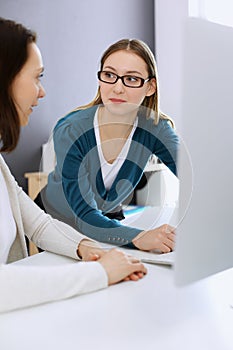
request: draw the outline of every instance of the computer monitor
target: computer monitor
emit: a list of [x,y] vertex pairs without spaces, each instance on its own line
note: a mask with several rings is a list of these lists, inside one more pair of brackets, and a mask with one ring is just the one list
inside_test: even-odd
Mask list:
[[[183,67],[184,71],[183,82],[183,104],[181,134],[186,147],[181,147],[179,159],[180,199],[179,197],[181,219],[177,228],[177,235],[175,264],[174,268],[176,285],[185,285],[229,268],[233,267],[233,28],[198,19],[190,18],[185,25],[185,34]],[[187,198],[191,192],[190,203]]]

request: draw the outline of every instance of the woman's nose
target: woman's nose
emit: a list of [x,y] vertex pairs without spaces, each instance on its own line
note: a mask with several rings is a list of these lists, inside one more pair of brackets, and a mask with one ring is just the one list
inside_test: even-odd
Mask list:
[[46,95],[46,94],[45,90],[42,84],[40,85],[39,96],[37,97],[42,98]]
[[124,85],[121,79],[117,79],[119,80],[114,84],[114,92],[119,93],[125,92],[124,91]]

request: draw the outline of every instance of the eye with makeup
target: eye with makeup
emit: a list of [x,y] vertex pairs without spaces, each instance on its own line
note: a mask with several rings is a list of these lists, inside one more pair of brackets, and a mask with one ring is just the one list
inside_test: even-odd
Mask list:
[[136,76],[127,75],[124,77],[126,81],[133,83],[133,82],[137,82],[141,81],[141,78]]
[[35,78],[36,84],[39,85],[41,84],[41,79],[44,75],[44,73],[42,72],[38,74],[37,74]]
[[44,75],[44,67],[43,67],[37,70],[37,77],[36,77],[39,82]]
[[44,75],[44,73],[40,73],[37,78],[38,78],[39,81]]
[[103,71],[102,75],[106,78],[109,79],[115,79],[116,78],[116,74],[113,73],[109,71]]

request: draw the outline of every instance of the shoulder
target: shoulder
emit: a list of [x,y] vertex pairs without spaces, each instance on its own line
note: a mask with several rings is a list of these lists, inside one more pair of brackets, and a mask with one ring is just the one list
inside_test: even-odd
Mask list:
[[5,179],[6,177],[9,178],[13,178],[13,177],[8,166],[5,161],[3,157],[2,156],[1,154],[0,157],[0,170],[2,173]]
[[175,131],[175,129],[173,128],[169,119],[161,118],[159,120],[158,126],[162,129],[167,129],[173,131]]
[[1,154],[0,155],[0,165],[3,166],[5,165],[5,162]]
[[58,120],[57,124],[55,126],[54,131],[56,131],[61,128],[64,128],[71,127],[75,129],[82,129],[82,131],[86,128],[88,129],[93,127],[93,121],[97,106],[96,106],[80,110],[72,111],[62,118]]
[[159,120],[158,124],[155,124],[153,118],[149,118],[142,117],[138,124],[139,128],[138,133],[135,135],[135,139],[136,138],[145,145],[146,144],[148,145],[152,143],[153,145],[156,140],[159,140],[163,145],[173,144],[175,148],[178,146],[179,142],[179,138],[175,130],[171,125],[169,119],[165,119],[163,118],[159,119]]
[[173,127],[172,127],[170,122],[168,119],[160,118],[157,124],[155,124],[154,119],[153,117],[146,118],[143,114],[143,116],[139,116],[139,119],[138,126],[147,132],[151,133],[152,134],[159,134],[157,133],[165,130],[170,131],[173,133],[174,131]]
[[68,114],[63,118],[58,121],[53,131],[54,149],[55,147],[56,152],[61,152],[63,153],[68,151],[73,145],[77,145],[78,143],[82,144],[86,144],[89,142],[94,142],[94,118],[97,107],[96,105],[95,108],[93,107],[81,110],[74,111]]

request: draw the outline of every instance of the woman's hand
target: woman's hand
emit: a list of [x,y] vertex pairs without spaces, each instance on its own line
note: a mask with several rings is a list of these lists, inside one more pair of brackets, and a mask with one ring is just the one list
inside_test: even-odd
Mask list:
[[104,268],[108,276],[108,284],[110,285],[114,284],[123,280],[131,280],[136,281],[144,276],[147,272],[147,270],[143,264],[137,259],[133,257],[128,255],[122,251],[116,249],[112,249],[105,253],[98,261]]
[[80,243],[78,248],[77,253],[80,258],[85,261],[95,261],[99,259],[106,253],[97,242],[89,240],[90,239],[83,239]]
[[167,253],[173,250],[174,249],[175,241],[175,234],[174,232],[175,228],[167,224],[165,224],[157,228],[139,233],[133,240],[133,243],[138,249],[146,251],[153,250],[158,250],[162,252],[163,253]]
[[84,261],[99,261],[105,269],[108,276],[109,285],[121,281],[121,280],[128,281],[128,280],[137,281],[143,277],[147,272],[147,271],[143,264],[137,259],[124,253],[124,252],[114,249],[107,251],[103,250],[97,242],[88,240],[89,239],[84,239],[80,242],[77,253]]

